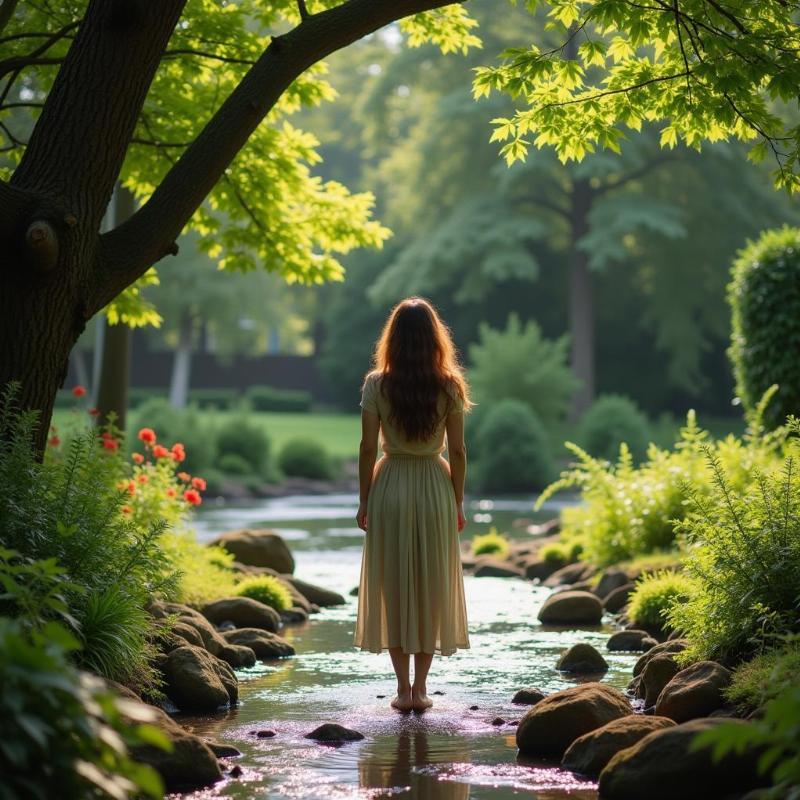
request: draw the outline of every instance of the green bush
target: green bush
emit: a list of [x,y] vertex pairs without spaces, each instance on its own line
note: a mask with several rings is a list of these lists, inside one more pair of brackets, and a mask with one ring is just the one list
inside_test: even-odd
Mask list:
[[577,540],[571,540],[569,541],[562,541],[552,542],[545,545],[540,549],[538,554],[541,559],[548,563],[563,566],[577,561],[583,551],[583,544]]
[[251,598],[271,607],[279,612],[291,608],[293,604],[292,596],[289,590],[276,577],[269,575],[261,575],[245,578],[236,586],[236,595]]
[[627,614],[635,624],[651,628],[669,629],[672,625],[667,615],[673,607],[687,601],[693,588],[692,580],[683,574],[666,570],[653,573],[645,573],[637,582],[629,601]]
[[489,406],[507,399],[515,399],[526,405],[548,427],[563,420],[577,383],[568,366],[568,340],[565,336],[555,341],[545,340],[536,322],[531,320],[522,325],[516,314],[510,314],[505,330],[495,330],[484,324],[480,325],[480,341],[470,346],[469,352],[472,365],[469,371],[470,383],[477,402]]
[[240,455],[235,453],[226,453],[218,458],[217,464],[219,471],[225,475],[240,477],[251,475],[253,473],[253,469],[246,459]]
[[307,412],[311,410],[312,397],[309,392],[297,390],[282,390],[267,386],[256,386],[249,387],[245,394],[245,398],[254,411],[265,412]]
[[474,536],[472,540],[471,547],[472,555],[477,556],[487,554],[494,555],[501,559],[506,558],[509,552],[509,543],[507,538],[498,532],[496,528],[492,527],[487,533]]
[[553,465],[546,431],[541,422],[528,406],[519,400],[507,399],[494,404],[486,413],[476,436],[479,455],[472,471],[478,490],[486,492],[528,492],[546,485],[554,473]]
[[181,572],[176,592],[172,596],[177,602],[199,605],[215,600],[231,596],[235,593],[236,574],[231,567],[235,557],[223,548],[215,546],[208,546],[198,542],[192,531],[170,531],[163,536],[162,549],[172,565]]
[[[262,427],[242,414],[238,414],[225,421],[217,432],[216,445],[218,455],[217,462],[217,467],[223,471],[232,474],[251,474],[264,475],[268,467],[270,452],[270,442],[267,434]],[[236,456],[244,462],[248,468],[245,472],[236,473],[233,459],[227,459],[227,466],[223,466],[223,460],[230,456]]]
[[800,637],[789,637],[788,642],[781,647],[760,653],[752,659],[737,666],[733,674],[731,683],[725,691],[725,696],[728,701],[734,704],[745,714],[761,708],[769,701],[776,698],[783,690],[797,683],[800,672]]
[[321,444],[313,440],[297,438],[286,442],[280,452],[278,464],[282,472],[288,476],[301,477],[313,479],[330,479],[333,475],[333,467],[328,453]]
[[789,421],[785,457],[782,464],[768,471],[751,468],[748,481],[735,486],[718,453],[707,447],[703,449],[712,475],[711,491],[703,496],[694,489],[689,491],[690,513],[680,527],[690,544],[686,564],[686,572],[695,578],[696,588],[686,604],[671,611],[670,620],[686,634],[692,644],[687,652],[694,658],[736,659],[756,652],[771,642],[773,636],[800,632],[798,601],[800,595],[800,422],[796,418]]
[[130,387],[128,394],[128,407],[131,409],[137,409],[146,402],[153,400],[157,400],[161,402],[167,402],[167,389],[148,387]]
[[188,394],[189,402],[201,409],[229,409],[235,405],[239,397],[239,391],[235,389],[225,388],[214,388],[212,389],[191,389]]
[[142,404],[137,413],[128,440],[141,452],[145,452],[137,438],[137,432],[142,428],[150,428],[154,430],[160,442],[169,447],[177,441],[184,445],[187,456],[183,466],[187,472],[201,475],[213,465],[216,452],[213,431],[194,408],[178,409],[171,407],[167,401],[162,399],[152,399]]
[[619,456],[621,442],[626,443],[636,463],[644,459],[649,439],[649,425],[647,419],[632,400],[624,396],[610,394],[599,396],[580,421],[578,437],[580,445],[593,456],[615,462]]
[[766,411],[765,420],[769,428],[777,428],[789,414],[800,415],[800,263],[800,229],[785,227],[778,230],[765,231],[757,241],[751,242],[739,253],[732,270],[732,278],[727,295],[732,311],[732,330],[729,354],[736,379],[737,393],[746,409],[754,409],[765,390],[778,383],[779,389]]

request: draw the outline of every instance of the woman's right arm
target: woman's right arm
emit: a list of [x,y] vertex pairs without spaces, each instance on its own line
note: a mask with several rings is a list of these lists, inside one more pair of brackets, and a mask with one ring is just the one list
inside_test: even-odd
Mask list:
[[464,414],[460,411],[456,411],[447,415],[446,424],[447,444],[448,456],[450,467],[450,474],[458,510],[458,531],[464,530],[465,518],[463,506],[466,469],[466,449],[464,437]]

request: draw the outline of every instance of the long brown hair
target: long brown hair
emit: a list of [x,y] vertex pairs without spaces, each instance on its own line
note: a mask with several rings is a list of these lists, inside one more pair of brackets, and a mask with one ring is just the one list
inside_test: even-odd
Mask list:
[[446,401],[444,416],[448,413],[456,398],[460,397],[466,411],[470,406],[468,389],[449,330],[430,303],[422,297],[410,297],[398,303],[389,315],[375,349],[373,374],[381,374],[380,392],[389,400],[390,419],[404,434],[407,439],[424,441],[432,437],[442,418],[439,407],[440,392],[444,392]]

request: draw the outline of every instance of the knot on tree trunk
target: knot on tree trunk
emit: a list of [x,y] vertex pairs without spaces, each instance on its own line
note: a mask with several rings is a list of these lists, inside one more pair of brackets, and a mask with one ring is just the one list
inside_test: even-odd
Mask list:
[[52,225],[47,220],[39,219],[30,223],[25,232],[25,248],[28,261],[33,268],[40,272],[48,272],[57,265],[59,253],[59,242],[57,234]]

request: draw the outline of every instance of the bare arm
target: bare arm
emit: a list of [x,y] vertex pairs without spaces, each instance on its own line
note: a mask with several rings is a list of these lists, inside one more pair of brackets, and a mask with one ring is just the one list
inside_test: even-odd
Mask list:
[[453,485],[456,502],[458,507],[459,521],[459,532],[463,529],[465,522],[463,509],[464,489],[466,470],[466,448],[464,438],[464,415],[459,410],[448,415],[446,422],[446,429],[451,480]]
[[357,524],[362,530],[366,530],[366,506],[372,480],[377,453],[379,426],[379,416],[373,412],[365,409],[361,413],[362,429],[361,441],[359,448],[359,508],[357,514]]

